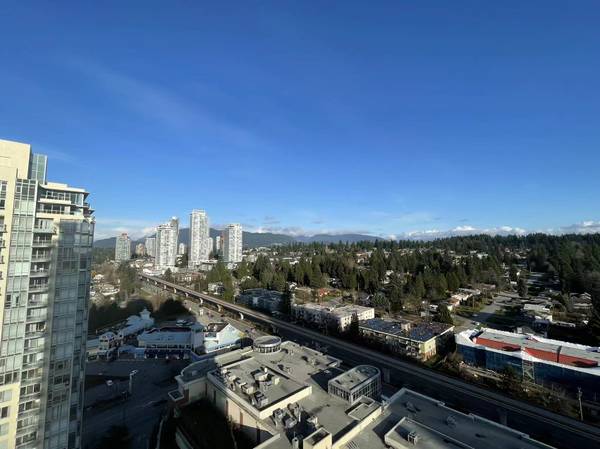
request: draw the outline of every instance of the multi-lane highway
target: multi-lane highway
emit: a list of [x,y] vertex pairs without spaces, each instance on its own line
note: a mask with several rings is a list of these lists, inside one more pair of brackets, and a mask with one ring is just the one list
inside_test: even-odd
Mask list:
[[274,327],[282,337],[305,342],[314,342],[327,347],[331,354],[342,359],[349,364],[368,363],[378,366],[384,373],[385,381],[399,387],[404,385],[443,401],[449,405],[466,412],[471,412],[526,433],[539,440],[560,448],[569,449],[573,448],[600,449],[600,428],[588,425],[567,417],[510,398],[489,390],[414,364],[335,338],[324,335],[320,333],[256,311],[212,297],[161,279],[141,274],[143,280],[173,293],[239,314],[243,318]]

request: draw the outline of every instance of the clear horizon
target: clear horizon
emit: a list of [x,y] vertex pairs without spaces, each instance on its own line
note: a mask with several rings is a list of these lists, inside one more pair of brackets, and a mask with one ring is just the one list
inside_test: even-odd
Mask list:
[[143,7],[109,1],[101,6],[73,2],[32,6],[17,3],[3,9],[5,31],[0,53],[9,70],[0,71],[0,138],[32,144],[32,151],[49,155],[48,179],[88,189],[97,219],[97,240],[127,232],[137,239],[175,214],[186,228],[191,209],[206,209],[213,227],[237,221],[248,231],[300,235],[358,233],[390,238],[445,236],[451,233],[600,232],[600,179],[592,170],[600,164],[600,61],[594,57],[600,44],[600,3],[591,1],[484,4],[470,1],[412,4],[385,2],[367,7],[360,2],[343,2],[343,6],[270,2],[233,7],[182,3],[177,7],[150,0]]

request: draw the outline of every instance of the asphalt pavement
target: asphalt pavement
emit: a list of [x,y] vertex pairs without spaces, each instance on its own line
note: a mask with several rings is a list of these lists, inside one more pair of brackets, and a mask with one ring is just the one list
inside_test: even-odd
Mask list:
[[[164,360],[144,359],[142,360],[118,360],[111,362],[98,361],[88,362],[86,368],[86,375],[101,375],[106,380],[112,380],[112,386],[104,382],[87,390],[85,396],[85,408],[83,422],[83,449],[94,449],[102,435],[112,426],[124,424],[128,426],[132,437],[131,449],[147,449],[154,428],[158,423],[166,405],[167,393],[176,388],[175,377],[188,362],[175,360],[168,362]],[[120,392],[129,390],[129,374],[137,369],[132,381],[132,394],[130,398],[110,400],[118,397]]]

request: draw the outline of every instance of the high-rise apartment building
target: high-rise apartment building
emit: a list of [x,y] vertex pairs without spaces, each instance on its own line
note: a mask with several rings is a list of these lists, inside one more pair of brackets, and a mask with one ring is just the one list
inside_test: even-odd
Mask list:
[[184,255],[187,251],[187,246],[185,243],[181,242],[178,246],[178,255]]
[[154,237],[147,237],[145,241],[145,244],[146,254],[151,257],[155,257],[155,250],[156,238]]
[[211,249],[209,246],[209,220],[208,216],[204,210],[193,210],[190,216],[190,246],[188,258],[188,267],[193,268],[199,266],[203,262],[208,260]]
[[208,237],[207,241],[207,245],[209,250],[209,260],[210,258],[210,253],[213,252],[214,244],[214,240],[212,237]]
[[214,239],[214,252],[218,254],[220,252],[222,245],[222,235],[216,235]]
[[116,240],[115,251],[115,261],[118,263],[125,261],[131,260],[131,240],[126,232],[121,234],[121,235],[117,236]]
[[169,221],[157,227],[155,247],[155,265],[157,269],[161,269],[174,268],[176,265],[176,260],[178,247],[179,225],[179,221],[177,217],[172,217]]
[[92,248],[94,228],[93,212],[86,200],[88,194],[84,189],[46,181],[47,156],[32,153],[30,145],[0,140],[0,321],[1,325],[0,372],[0,448],[34,448],[55,449],[80,448],[84,392],[83,388]]
[[142,243],[138,243],[135,248],[135,253],[138,257],[142,257],[146,255],[146,249],[144,244]]
[[239,224],[229,224],[223,231],[223,258],[224,262],[229,264],[234,263],[238,263],[242,261],[242,226]]

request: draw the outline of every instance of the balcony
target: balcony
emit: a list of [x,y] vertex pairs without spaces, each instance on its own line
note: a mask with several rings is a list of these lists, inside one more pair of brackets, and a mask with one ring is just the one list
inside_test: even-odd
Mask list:
[[49,284],[47,283],[40,283],[38,284],[33,284],[29,286],[29,293],[36,293],[47,292],[49,288]]
[[36,270],[31,270],[30,273],[30,277],[32,278],[36,278],[45,277],[49,276],[49,270],[47,269],[40,269]]
[[31,300],[27,302],[28,307],[45,307],[49,304],[48,303],[47,301],[33,301]]
[[56,234],[56,229],[52,227],[34,227],[33,230],[34,233],[41,234]]
[[34,392],[27,394],[21,394],[19,398],[21,400],[26,400],[41,399],[42,395],[42,392],[40,391],[36,392]]
[[34,239],[32,245],[33,248],[48,247],[52,246],[53,244],[51,239]]
[[46,313],[35,316],[27,316],[26,321],[26,322],[31,323],[39,322],[44,321],[47,319],[47,315]]
[[34,262],[48,262],[52,260],[52,257],[50,253],[45,253],[43,254],[39,254],[32,256],[31,261]]
[[46,334],[46,330],[34,330],[30,331],[26,331],[25,334],[25,338],[37,338],[42,337]]
[[[23,352],[25,354],[33,354],[44,353],[44,347],[45,346],[41,345],[40,346],[30,347],[24,347]],[[42,379],[42,375],[40,374],[41,375],[37,376],[27,379],[22,379],[21,382],[22,385],[27,385],[38,382]]]
[[22,362],[22,367],[28,369],[42,367],[44,363],[44,360],[42,359],[34,361],[31,362],[23,363]]

